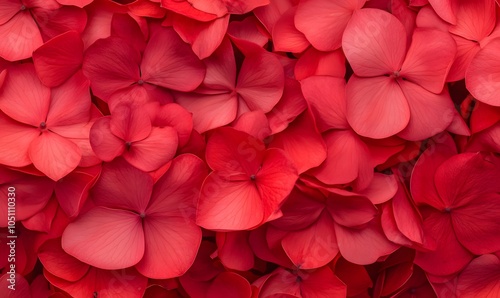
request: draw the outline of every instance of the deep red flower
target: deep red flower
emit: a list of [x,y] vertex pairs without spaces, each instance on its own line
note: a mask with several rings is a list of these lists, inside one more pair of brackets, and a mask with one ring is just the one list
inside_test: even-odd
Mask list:
[[200,159],[192,155],[182,155],[174,159],[169,169],[154,186],[151,176],[129,165],[123,160],[116,160],[104,166],[101,176],[91,193],[95,206],[68,225],[62,236],[62,247],[67,253],[88,264],[103,269],[120,269],[134,266],[142,274],[151,278],[171,278],[184,274],[193,263],[201,241],[201,230],[194,222],[196,192],[206,175],[206,167]]

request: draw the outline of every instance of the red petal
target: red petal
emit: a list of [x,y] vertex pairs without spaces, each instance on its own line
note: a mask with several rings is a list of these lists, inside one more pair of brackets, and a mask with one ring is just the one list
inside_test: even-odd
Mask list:
[[4,114],[0,112],[0,125],[2,128],[0,131],[0,142],[3,146],[0,146],[0,163],[4,165],[18,167],[26,166],[32,163],[28,153],[30,145],[38,136],[40,132],[38,129],[22,124],[12,120]]
[[298,80],[302,80],[310,76],[316,75],[321,76],[331,76],[340,78],[344,78],[346,70],[345,67],[345,57],[343,53],[340,49],[332,52],[320,52],[313,48],[310,48],[304,52],[297,61],[294,71],[295,77]]
[[268,137],[271,133],[269,126],[268,120],[265,114],[259,110],[255,110],[257,111],[252,111],[242,114],[232,125],[235,129],[241,131],[245,132],[254,137],[262,140]]
[[207,68],[206,75],[204,79],[203,85],[211,89],[230,91],[235,88],[236,80],[236,63],[233,48],[230,41],[225,38],[220,46],[211,56],[204,60],[204,62]]
[[116,136],[128,142],[135,142],[146,139],[150,135],[152,127],[150,118],[147,112],[141,109],[138,109],[137,106],[130,104],[122,104],[115,107],[111,112],[110,131]]
[[82,155],[80,148],[75,143],[52,132],[43,132],[41,135],[34,139],[29,148],[29,155],[35,167],[53,180],[56,181],[64,177],[76,168],[80,162]]
[[33,54],[33,60],[38,75],[40,79],[46,86],[53,87],[60,85],[65,81],[79,69],[83,60],[83,48],[84,46],[79,33],[75,31],[68,31],[48,41],[42,46],[37,49]]
[[52,93],[51,102],[46,122],[48,123],[49,128],[57,126],[65,126],[74,124],[87,123],[90,119],[91,100],[88,79],[84,77],[83,73],[79,71],[70,78],[63,84],[52,89]]
[[250,229],[258,225],[265,219],[264,216],[263,204],[258,191],[250,180],[246,181],[227,181],[220,178],[214,171],[206,179],[203,186],[197,208],[197,216],[196,220],[197,224],[207,229],[226,230],[243,230]]
[[[343,50],[348,60],[356,75],[365,77],[369,77],[392,73],[400,70],[406,51],[406,32],[404,27],[396,17],[382,10],[374,9],[364,9],[355,12],[351,20],[345,30],[342,41]],[[365,25],[369,23],[369,28]],[[323,34],[320,38],[324,39]]]
[[194,7],[191,3],[187,1],[165,0],[161,0],[161,6],[176,13],[183,15],[195,20],[204,21],[210,21],[218,17],[217,15],[200,10]]
[[104,161],[110,161],[119,156],[124,152],[125,148],[125,141],[117,137],[111,132],[110,127],[110,117],[104,117],[97,120],[92,127],[90,131],[90,136],[89,138],[92,149],[98,157]]
[[414,263],[428,273],[436,275],[450,275],[458,272],[469,263],[473,256],[459,243],[454,233],[450,216],[434,210],[428,210],[424,216],[424,235],[432,241],[435,241],[437,245],[433,251],[427,252],[423,252],[417,251]]
[[206,298],[232,297],[252,297],[252,289],[249,283],[246,279],[239,275],[235,273],[231,272],[222,272],[217,276],[208,289]]
[[129,211],[116,209],[110,209],[102,207],[96,207],[78,218],[77,220],[69,224],[65,230],[62,237],[62,247],[67,253],[88,264],[96,267],[109,270],[126,268],[137,264],[143,257],[145,249],[144,239],[145,235],[141,223],[141,219],[138,214]]
[[70,6],[62,6],[58,9],[38,6],[30,8],[30,12],[40,29],[40,31],[44,40],[50,39],[68,31],[76,31],[80,33],[85,29],[87,18],[86,12],[81,8]]
[[360,190],[356,190],[355,192],[366,197],[374,204],[380,204],[389,201],[395,195],[398,190],[398,185],[396,180],[395,175],[387,175],[379,173],[374,173],[370,183],[367,187]]
[[413,34],[412,41],[405,60],[401,68],[400,75],[405,78],[417,84],[434,93],[440,93],[443,89],[445,81],[456,54],[456,45],[450,34],[436,30],[426,29],[416,29]]
[[282,98],[280,100],[276,106],[267,114],[269,122],[270,127],[273,133],[277,133],[283,131],[289,124],[291,122],[307,108],[307,104],[301,93],[300,89],[300,85],[297,81],[292,79],[286,78],[285,81],[285,86]]
[[206,22],[201,22],[186,18],[177,14],[173,20],[173,27],[183,40],[191,45],[192,51],[201,59],[211,56],[221,43],[228,28],[229,19],[229,15]]
[[31,298],[32,296],[30,292],[30,286],[28,282],[22,275],[17,273],[13,274],[14,276],[14,290],[7,288],[13,284],[8,279],[12,277],[7,271],[0,277],[0,294],[2,297],[13,298]]
[[325,131],[332,128],[339,129],[349,128],[346,117],[345,79],[322,76],[312,76],[301,81],[302,91],[316,117],[317,124],[321,132]]
[[6,77],[0,93],[0,109],[11,118],[17,121],[39,127],[40,123],[46,121],[47,114],[49,109],[50,101],[50,89],[42,85],[35,73],[35,70],[32,64],[23,64],[8,69]]
[[308,0],[299,2],[295,19],[295,25],[299,31],[301,31],[316,49],[323,51],[333,51],[341,46],[342,35],[354,11],[358,10],[365,4],[366,0],[343,0],[334,2],[325,0]]
[[497,78],[500,74],[500,64],[499,53],[497,50],[500,45],[500,40],[497,39],[492,41],[486,46],[478,52],[471,62],[465,76],[467,88],[476,99],[484,103],[495,106],[500,106],[500,101],[497,96],[500,85],[498,82]]
[[483,255],[473,260],[462,272],[458,278],[457,285],[457,294],[461,297],[473,297],[496,298],[500,293],[500,262],[498,257],[494,255],[489,254],[487,255]]
[[410,111],[409,106],[404,94],[396,81],[388,77],[360,78],[356,76],[352,76],[347,85],[347,106],[346,113],[347,119],[354,130],[360,135],[378,139],[388,137],[396,134],[402,130],[407,126],[410,119]]
[[455,25],[450,27],[449,31],[466,39],[478,42],[489,35],[495,26],[495,1],[491,0],[479,1],[467,0],[465,1],[461,1],[456,12],[456,19],[457,21]]
[[[207,144],[206,153],[206,159],[209,166],[216,171],[231,171],[231,173],[243,173],[248,174],[248,179],[250,179],[250,175],[257,173],[264,157],[264,151],[265,147],[263,142],[243,132],[237,131],[231,128],[224,127],[215,131],[211,134]],[[228,156],[232,156],[233,160],[228,160]]]
[[28,11],[24,12],[19,12],[7,22],[1,25],[0,26],[0,35],[3,41],[0,45],[0,57],[10,61],[15,61],[30,58],[34,50],[43,44],[42,38],[39,29]]
[[216,236],[217,245],[218,245],[217,255],[220,259],[222,264],[227,268],[239,271],[244,271],[251,270],[254,266],[254,254],[249,244],[248,240],[249,232],[229,232],[227,233],[217,233]]
[[398,190],[392,201],[393,210],[395,221],[399,230],[405,236],[410,240],[417,243],[423,243],[423,237],[424,239],[422,224],[422,220],[411,199],[406,191],[405,187],[400,181]]
[[291,231],[283,238],[282,243],[283,248],[287,255],[297,268],[306,269],[313,269],[321,267],[332,261],[339,252],[336,239],[333,220],[328,212],[323,212],[315,223],[304,229],[297,231]]
[[140,54],[135,48],[131,46],[122,39],[117,37],[111,37],[94,42],[87,50],[83,62],[83,72],[90,80],[93,93],[105,101],[107,101],[114,92],[127,87],[136,82],[140,79],[139,67],[141,59]]
[[236,117],[238,106],[238,102],[236,94],[229,93],[225,93],[210,95],[201,95],[193,93],[188,94],[178,94],[175,101],[193,114],[194,129],[199,133],[203,133],[209,130],[226,125],[233,121]]
[[232,38],[243,39],[254,43],[259,45],[263,47],[268,43],[269,38],[264,32],[265,30],[262,25],[255,16],[251,16],[247,17],[241,21],[234,20],[230,22],[227,30],[227,34]]
[[429,2],[437,14],[443,19],[449,23],[454,24],[456,23],[455,7],[453,7],[456,2],[452,0],[429,0]]
[[377,208],[365,197],[352,194],[353,195],[331,193],[327,200],[328,209],[336,223],[346,227],[356,227],[367,223],[374,219],[377,214]]
[[104,164],[102,172],[98,181],[92,190],[92,195],[96,205],[112,208],[131,210],[140,214],[145,211],[149,201],[153,186],[153,180],[149,175],[137,169],[120,158],[110,163]]
[[274,47],[275,51],[299,53],[303,51],[310,45],[308,41],[302,32],[298,31],[295,25],[294,21],[297,7],[293,7],[286,11],[275,24],[272,30]]
[[274,135],[273,139],[269,145],[270,148],[279,148],[284,150],[295,165],[299,174],[318,166],[327,158],[327,147],[316,127],[314,119],[310,111],[306,111],[293,122],[290,125],[285,131]]
[[456,112],[455,108],[446,88],[441,94],[435,94],[430,92],[418,85],[411,82],[402,80],[399,84],[404,95],[407,100],[410,110],[410,119],[407,126],[397,135],[403,138],[414,141],[426,139],[444,131],[452,122]]
[[158,30],[152,35],[144,52],[141,67],[143,80],[149,83],[161,86],[167,88],[180,91],[191,91],[200,85],[205,75],[205,66],[192,51],[188,45],[183,42],[173,29],[162,28]]
[[71,5],[79,7],[83,7],[93,2],[93,0],[56,0],[59,4],[64,5]]
[[161,106],[155,104],[148,106],[152,109],[149,112],[155,115],[151,117],[152,121],[152,125],[155,127],[161,127],[170,126],[176,129],[178,135],[179,145],[181,147],[187,144],[190,138],[191,133],[193,128],[192,118],[192,114],[185,109],[181,106],[177,104],[172,103]]
[[170,216],[166,217],[148,213],[144,219],[144,225],[145,247],[144,256],[140,262],[136,265],[137,270],[144,275],[150,278],[161,279],[177,277],[184,274],[194,262],[197,252],[201,242],[201,229],[193,222],[185,218],[178,216]]
[[254,110],[259,109],[266,113],[270,111],[277,104],[283,93],[284,85],[284,78],[283,67],[277,58],[271,53],[261,50],[249,56],[244,60],[239,73],[236,90],[240,96],[240,105],[239,110],[241,111],[243,102],[247,105],[250,110]]
[[81,262],[75,258],[69,255],[62,249],[60,239],[53,239],[44,243],[38,250],[38,256],[45,270],[58,277],[68,281],[77,281],[85,275],[89,269],[89,265]]
[[7,22],[19,12],[20,12],[20,4],[18,0],[7,0],[2,2],[0,5],[0,25],[2,25],[6,23]]
[[324,267],[312,272],[305,272],[304,276],[302,277],[303,281],[301,287],[301,292],[304,297],[346,297],[346,286],[332,271],[328,266]]
[[335,224],[335,229],[340,252],[345,259],[353,263],[363,265],[372,264],[379,258],[395,251],[398,247],[397,245],[387,240],[381,229],[379,220],[375,219],[362,228],[358,229],[344,227],[338,224]]

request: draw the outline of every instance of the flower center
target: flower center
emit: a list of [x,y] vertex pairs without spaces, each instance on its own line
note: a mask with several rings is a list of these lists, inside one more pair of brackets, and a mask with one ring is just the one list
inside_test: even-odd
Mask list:
[[45,122],[41,122],[39,126],[39,127],[41,130],[45,130],[47,127],[46,123]]
[[143,211],[142,213],[139,214],[141,215],[139,215],[141,219],[143,219],[147,216],[146,215]]
[[452,209],[450,207],[446,207],[444,210],[444,212],[449,213],[451,213]]
[[127,151],[129,151],[131,147],[132,143],[130,142],[126,142],[125,145]]
[[398,78],[400,77],[400,73],[399,71],[395,71],[389,76],[392,78]]
[[250,178],[253,182],[254,181],[256,180],[256,175],[251,175]]
[[137,84],[139,85],[143,85],[145,83],[144,80],[140,79],[141,80],[138,80]]
[[20,8],[21,12],[22,11],[26,10],[26,6],[24,5],[23,4]]

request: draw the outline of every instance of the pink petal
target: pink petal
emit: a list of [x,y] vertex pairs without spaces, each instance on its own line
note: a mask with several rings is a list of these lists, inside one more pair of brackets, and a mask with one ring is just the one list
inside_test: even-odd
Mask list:
[[396,180],[395,175],[387,175],[379,173],[374,173],[371,181],[369,185],[361,190],[356,190],[355,192],[366,197],[374,204],[380,204],[388,201],[394,197],[398,190],[398,184]]
[[117,137],[128,142],[135,142],[143,140],[149,136],[152,130],[151,119],[147,112],[132,104],[119,104],[111,112],[110,130]]
[[245,58],[241,67],[238,77],[236,90],[240,96],[240,105],[244,103],[251,110],[259,109],[266,113],[270,111],[277,104],[283,93],[284,85],[284,78],[283,67],[277,58],[271,53],[261,50]]
[[212,172],[205,180],[198,203],[196,217],[196,223],[203,228],[214,230],[224,230],[228,231],[235,230],[243,230],[250,229],[258,225],[265,219],[264,216],[263,204],[258,191],[251,181],[227,181],[219,177],[216,172]]
[[217,15],[200,10],[194,7],[191,3],[187,1],[165,0],[161,0],[161,5],[165,8],[174,12],[178,14],[183,15],[195,20],[204,21],[210,21],[218,17]]
[[422,219],[412,201],[407,191],[405,186],[400,182],[398,184],[399,186],[397,192],[392,201],[392,204],[395,221],[399,230],[405,236],[410,240],[417,243],[423,243],[424,236],[423,232],[422,223]]
[[75,258],[69,255],[62,249],[60,239],[53,239],[44,243],[38,250],[38,256],[45,270],[58,277],[68,281],[77,281],[85,275],[89,269],[89,265],[81,262]]
[[80,162],[82,155],[81,151],[76,144],[52,132],[42,132],[38,137],[34,139],[29,148],[29,155],[35,167],[53,180],[56,181],[64,177],[76,168]]
[[395,135],[406,127],[410,119],[410,111],[409,106],[404,94],[396,81],[389,77],[360,78],[356,76],[352,76],[347,85],[347,104],[346,113],[347,119],[356,133],[367,137],[379,139]]
[[202,235],[201,230],[194,222],[188,221],[182,217],[178,216],[157,216],[149,213],[144,219],[144,227],[145,247],[144,256],[140,262],[136,265],[137,270],[142,274],[150,278],[161,279],[178,277],[184,274],[190,268],[194,261],[200,245]]
[[68,79],[64,84],[52,89],[52,93],[51,102],[46,122],[47,122],[49,127],[59,126],[63,126],[82,123],[87,123],[90,119],[91,98],[90,95],[89,82],[80,70],[78,72]]
[[0,125],[2,128],[0,131],[0,142],[3,146],[0,146],[0,163],[4,165],[18,167],[26,166],[32,163],[28,153],[30,145],[34,139],[36,139],[40,132],[38,129],[22,124],[12,120],[4,114],[0,112]]
[[60,85],[79,69],[83,60],[83,48],[84,46],[79,33],[75,31],[68,31],[48,41],[42,46],[37,49],[33,54],[33,59],[36,71],[40,79],[46,86],[53,87]]
[[178,15],[175,15],[173,21],[173,27],[183,40],[191,45],[192,50],[200,59],[204,59],[210,56],[218,47],[222,41],[228,28],[229,19],[229,15],[207,22],[201,22]]
[[457,285],[457,292],[460,297],[477,297],[492,298],[497,297],[500,293],[500,262],[498,257],[494,255],[489,254],[483,255],[473,260],[469,264],[461,273],[458,278]]
[[203,133],[209,130],[226,125],[232,122],[236,117],[238,106],[237,94],[227,92],[225,93],[210,95],[201,95],[193,93],[185,94],[178,94],[175,101],[193,114],[194,129],[199,133]]
[[500,80],[497,79],[500,77],[500,63],[498,57],[499,53],[497,50],[500,45],[500,39],[495,39],[477,53],[471,62],[465,76],[466,84],[467,88],[476,99],[484,103],[495,106],[500,106],[500,101],[498,98],[497,94],[500,87]]
[[126,43],[123,39],[116,37],[112,37],[100,40],[93,43],[86,51],[82,68],[84,73],[90,80],[93,93],[106,102],[113,93],[127,87],[136,82],[140,79],[139,65],[141,60],[140,53],[133,47]]
[[267,30],[268,33],[272,33],[273,28],[275,24],[284,12],[285,12],[290,8],[296,4],[291,0],[284,0],[282,1],[270,1],[269,5],[259,7],[254,10],[254,14],[257,18]]
[[115,158],[123,153],[125,149],[125,141],[117,137],[111,132],[110,125],[111,117],[104,117],[97,120],[94,124],[91,129],[89,138],[92,149],[97,156],[104,161],[111,161]]
[[313,269],[321,267],[332,261],[339,252],[336,239],[333,220],[328,212],[323,212],[315,223],[308,227],[302,230],[289,232],[282,240],[282,246],[287,255],[296,267],[303,269]]
[[232,272],[222,272],[217,276],[211,284],[207,291],[207,298],[230,297],[251,297],[252,293],[252,288],[247,280],[242,276]]
[[387,240],[382,231],[379,220],[373,220],[367,225],[359,229],[344,227],[338,224],[335,224],[335,228],[339,250],[342,255],[346,260],[355,264],[365,265],[374,263],[380,257],[390,254],[395,251],[398,247],[397,245]]
[[343,79],[326,76],[312,76],[301,81],[302,91],[316,118],[317,124],[321,132],[325,131],[332,128],[339,129],[349,128],[346,117],[345,79]]
[[[345,30],[342,40],[342,44],[345,55],[356,75],[365,77],[369,77],[392,73],[400,70],[406,51],[406,32],[404,27],[396,17],[384,11],[376,9],[364,9],[355,12],[351,20]],[[365,25],[369,23],[369,28]]]
[[143,80],[149,83],[179,91],[191,91],[198,87],[203,80],[205,73],[205,66],[192,51],[189,46],[183,42],[173,29],[168,28],[159,29],[152,35],[144,52],[141,67]]
[[342,35],[354,11],[358,10],[365,4],[366,0],[343,0],[334,2],[325,0],[308,0],[299,2],[295,19],[295,25],[298,30],[302,32],[315,48],[321,51],[331,51],[340,47],[341,43]]
[[481,49],[480,45],[476,42],[468,40],[456,35],[452,35],[454,40],[457,45],[457,54],[453,63],[450,69],[447,79],[448,82],[458,81],[464,79],[467,70],[471,62],[475,56],[479,51]]
[[412,41],[405,60],[401,68],[400,75],[405,78],[417,84],[434,93],[440,93],[442,90],[456,53],[456,44],[450,34],[438,30],[426,29],[416,29],[413,34]]
[[153,180],[149,175],[137,169],[120,158],[110,163],[106,163],[103,167],[102,172],[99,179],[93,188],[91,194],[96,205],[111,208],[130,210],[140,214],[145,211],[151,196],[153,185]]
[[62,247],[67,253],[83,262],[98,268],[110,270],[126,268],[137,264],[143,257],[145,250],[145,236],[141,223],[141,219],[138,214],[129,211],[116,209],[110,209],[102,207],[96,207],[78,218],[77,220],[69,224],[65,230],[62,237]]
[[284,150],[295,165],[299,174],[318,166],[327,158],[327,147],[316,127],[314,119],[310,111],[306,111],[293,122],[290,125],[286,130],[278,134],[275,134],[269,146],[271,148],[279,148]]
[[3,41],[0,45],[0,57],[1,57],[9,61],[15,61],[30,58],[34,50],[43,44],[42,38],[38,27],[28,11],[24,12],[19,12],[8,21],[0,26],[0,36],[2,36]]
[[433,136],[446,130],[453,120],[456,111],[449,94],[446,89],[439,94],[435,94],[428,91],[420,86],[409,81],[401,80],[399,84],[404,95],[407,100],[410,110],[410,120],[407,126],[397,135],[405,139],[414,141],[423,140]]
[[216,233],[216,240],[218,248],[217,251],[217,255],[224,266],[233,270],[244,271],[251,270],[254,266],[254,254],[249,244],[248,240],[249,232],[230,232],[226,233]]
[[284,13],[274,26],[272,34],[273,34],[273,40],[275,51],[299,53],[305,50],[310,44],[302,32],[298,31],[295,25],[294,21],[297,7],[293,7]]
[[8,69],[6,77],[0,93],[0,109],[11,118],[17,121],[37,127],[46,120],[47,115],[50,103],[50,89],[42,85],[35,73],[35,70],[32,64],[23,64]]

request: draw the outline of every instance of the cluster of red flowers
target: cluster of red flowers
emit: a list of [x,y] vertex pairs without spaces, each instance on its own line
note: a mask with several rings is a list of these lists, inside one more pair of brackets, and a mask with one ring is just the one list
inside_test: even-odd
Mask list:
[[0,296],[21,298],[68,297],[192,297],[196,298],[347,297],[500,297],[500,7],[492,0],[4,0],[0,2],[0,233]]

